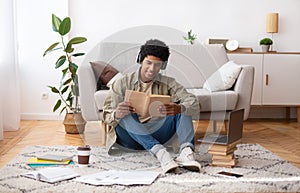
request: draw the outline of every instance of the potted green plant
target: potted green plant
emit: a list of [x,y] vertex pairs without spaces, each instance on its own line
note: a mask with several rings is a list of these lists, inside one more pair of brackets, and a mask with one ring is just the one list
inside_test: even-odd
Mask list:
[[190,30],[187,32],[187,36],[183,36],[183,37],[189,44],[193,45],[195,41],[197,38],[195,34],[192,34],[192,30]]
[[52,27],[53,31],[59,35],[60,41],[54,43],[45,50],[43,56],[45,56],[49,53],[55,51],[59,51],[63,53],[56,61],[54,65],[55,69],[61,70],[62,74],[59,82],[59,86],[48,86],[52,92],[59,95],[59,98],[54,106],[53,111],[54,112],[61,108],[60,114],[61,113],[66,110],[66,115],[64,121],[65,129],[67,133],[82,133],[84,130],[86,122],[82,117],[82,116],[79,104],[79,96],[78,77],[77,72],[78,66],[73,60],[74,57],[83,56],[85,53],[76,53],[73,47],[74,45],[83,43],[88,40],[84,37],[76,37],[68,39],[68,35],[71,29],[71,20],[68,16],[62,20],[58,17],[52,13]]
[[260,40],[259,44],[261,45],[263,53],[264,52],[268,52],[270,48],[270,47],[273,43],[273,41],[269,38],[264,38]]

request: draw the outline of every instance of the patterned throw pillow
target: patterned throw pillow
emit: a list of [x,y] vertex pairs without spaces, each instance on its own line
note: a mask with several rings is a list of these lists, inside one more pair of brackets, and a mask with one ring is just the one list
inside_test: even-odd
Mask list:
[[203,88],[204,88],[212,92],[217,91],[222,91],[230,89],[234,84],[242,68],[240,65],[236,64],[232,61],[230,61],[223,65],[206,80],[203,86]]
[[[96,79],[97,81],[97,90],[107,90],[112,83],[110,81],[118,74],[119,74],[119,71],[112,66],[102,61],[98,61],[94,62],[90,62],[91,65]],[[110,82],[110,85],[106,85],[109,83]]]

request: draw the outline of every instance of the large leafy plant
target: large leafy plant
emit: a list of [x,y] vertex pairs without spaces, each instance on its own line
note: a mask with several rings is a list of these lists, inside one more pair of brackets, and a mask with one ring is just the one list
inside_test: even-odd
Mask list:
[[76,113],[80,112],[79,100],[78,74],[77,73],[78,65],[73,62],[73,57],[76,57],[84,55],[84,53],[76,53],[73,47],[76,44],[84,43],[87,39],[84,37],[74,37],[69,40],[68,35],[71,29],[71,20],[68,16],[62,20],[58,17],[52,13],[52,27],[53,31],[57,33],[60,37],[60,41],[54,43],[46,49],[43,55],[44,56],[51,52],[56,51],[61,51],[62,55],[56,60],[55,65],[55,69],[61,70],[62,74],[59,85],[58,87],[54,86],[48,86],[52,92],[57,94],[60,96],[53,108],[53,112],[61,108],[60,114],[65,110],[68,113]]

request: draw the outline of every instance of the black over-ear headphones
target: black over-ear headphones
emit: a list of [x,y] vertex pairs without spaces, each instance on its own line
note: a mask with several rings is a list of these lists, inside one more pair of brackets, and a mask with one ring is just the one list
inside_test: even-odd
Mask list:
[[[167,61],[163,61],[161,68],[161,70],[165,70],[167,66],[168,61],[167,63]],[[140,51],[137,57],[137,63],[141,64],[142,62],[141,58],[141,54]]]

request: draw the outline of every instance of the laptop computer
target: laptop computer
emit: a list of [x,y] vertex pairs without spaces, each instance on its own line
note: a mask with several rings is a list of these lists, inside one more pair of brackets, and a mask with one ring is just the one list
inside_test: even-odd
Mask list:
[[244,109],[239,109],[241,110],[236,110],[229,113],[228,125],[227,129],[227,133],[226,135],[222,135],[217,133],[212,133],[207,135],[202,138],[198,139],[197,141],[204,143],[217,144],[225,145],[230,144],[242,138],[243,129],[243,125]]

